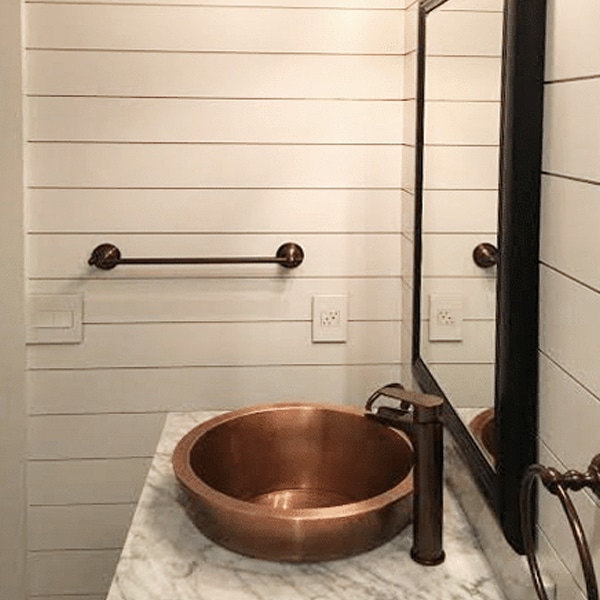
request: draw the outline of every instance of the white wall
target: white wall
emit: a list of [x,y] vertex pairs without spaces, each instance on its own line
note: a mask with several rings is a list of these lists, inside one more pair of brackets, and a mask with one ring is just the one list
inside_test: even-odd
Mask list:
[[[598,366],[600,359],[600,284],[598,228],[600,224],[600,122],[597,115],[600,102],[600,47],[597,34],[600,21],[600,6],[596,0],[549,0],[546,70],[541,240],[540,391],[540,462],[563,471],[572,468],[584,470],[593,456],[599,452],[600,408],[600,380]],[[540,494],[540,563],[558,585],[558,600],[584,599],[585,593],[577,553],[557,499],[547,494]],[[403,359],[405,380],[409,381],[410,349],[409,305],[412,291],[412,214],[414,203],[410,191],[414,152],[406,147],[403,186],[403,264],[404,286]],[[597,569],[600,563],[600,502],[588,492],[573,494],[587,533]],[[407,51],[416,47],[416,2],[406,10]],[[414,95],[414,69],[405,79],[405,95]],[[414,53],[407,56],[407,65],[414,60]],[[414,111],[414,101],[407,108]]]
[[[106,1],[25,3],[28,263],[29,293],[84,295],[84,339],[81,345],[30,345],[28,356],[30,522],[28,540],[31,596],[41,600],[65,597],[103,599],[166,411],[231,407],[292,398],[360,404],[376,386],[398,378],[401,321],[400,238],[400,198],[403,139],[404,4],[399,0],[358,0],[182,3],[170,1],[126,4]],[[266,255],[289,239],[303,244],[307,259],[299,269],[283,273],[278,266],[122,267],[106,274],[87,267],[88,254],[100,241],[116,242],[125,256]],[[349,295],[349,338],[346,344],[311,344],[310,299],[315,294]]]
[[[594,0],[581,0],[575,3],[564,0],[550,0],[548,4],[548,28],[546,68],[541,247],[540,420],[540,462],[564,470],[571,468],[584,470],[594,455],[600,452],[600,380],[599,376],[600,284],[598,228],[600,223],[600,121],[597,116],[600,103],[600,42],[597,34],[600,23],[600,6]],[[586,598],[575,547],[557,500],[548,494],[541,494],[540,537],[541,560],[559,584],[559,599]],[[573,494],[589,539],[597,571],[600,566],[600,500],[587,491]]]
[[22,600],[25,596],[25,530],[26,496],[25,465],[26,445],[25,366],[25,337],[23,307],[24,280],[23,207],[23,169],[21,43],[21,6],[18,0],[0,2],[0,121],[0,238],[2,242],[0,257],[0,532],[0,599]]

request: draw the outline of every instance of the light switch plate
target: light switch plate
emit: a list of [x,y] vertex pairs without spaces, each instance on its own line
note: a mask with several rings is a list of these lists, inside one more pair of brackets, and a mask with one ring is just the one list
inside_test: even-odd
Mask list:
[[39,295],[28,296],[27,303],[27,344],[70,344],[81,343],[83,336],[82,320],[83,316],[83,295]]

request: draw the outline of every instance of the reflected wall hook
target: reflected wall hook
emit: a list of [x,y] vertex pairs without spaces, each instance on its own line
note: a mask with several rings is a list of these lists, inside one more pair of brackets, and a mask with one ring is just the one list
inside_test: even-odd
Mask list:
[[486,243],[481,243],[474,248],[472,256],[476,265],[482,268],[490,268],[497,265],[499,260],[499,253],[497,248],[493,244],[485,242]]
[[94,249],[88,261],[89,265],[104,270],[110,270],[119,265],[163,265],[206,264],[264,264],[273,263],[289,269],[298,267],[303,262],[304,252],[301,246],[292,242],[288,242],[279,247],[274,257],[225,257],[171,258],[122,258],[119,248],[112,243],[102,243]]
[[535,552],[532,522],[532,495],[534,481],[539,478],[546,489],[551,493],[559,498],[575,540],[583,572],[587,593],[588,600],[599,600],[598,586],[591,554],[581,522],[567,490],[577,491],[589,487],[600,499],[600,453],[594,457],[585,473],[570,470],[562,474],[555,469],[538,464],[531,465],[526,472],[522,482],[520,500],[521,518],[525,550],[536,593],[540,600],[548,600]]

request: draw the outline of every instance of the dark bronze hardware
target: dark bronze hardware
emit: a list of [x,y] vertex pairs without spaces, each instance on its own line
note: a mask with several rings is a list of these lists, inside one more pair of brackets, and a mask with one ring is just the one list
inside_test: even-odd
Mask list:
[[583,473],[574,470],[570,470],[562,474],[555,469],[538,464],[531,465],[526,472],[521,485],[520,506],[525,550],[536,593],[540,600],[548,600],[535,552],[535,547],[532,523],[532,493],[535,481],[538,477],[548,491],[559,498],[573,535],[578,551],[586,586],[588,600],[599,600],[598,584],[596,578],[593,562],[588,543],[577,512],[567,490],[577,491],[589,487],[600,499],[600,453],[592,459],[587,472]]
[[[443,426],[441,420],[442,397],[408,391],[400,383],[392,383],[377,390],[370,396],[365,405],[366,414],[389,425],[406,431],[413,442],[415,454],[414,477],[413,536],[413,546],[411,550],[411,558],[420,564],[432,566],[441,564],[445,558],[442,541],[443,517]],[[382,395],[399,401],[399,407],[379,406],[375,412],[372,408],[375,401]],[[407,423],[405,416],[412,412],[412,422]]]
[[89,265],[105,270],[109,270],[119,265],[184,265],[207,264],[246,264],[273,263],[289,269],[297,267],[303,262],[304,254],[302,247],[295,243],[291,242],[282,245],[278,248],[275,257],[235,257],[191,258],[122,258],[119,248],[112,244],[108,243],[101,244],[94,249],[88,261]]
[[477,266],[484,268],[490,268],[498,264],[499,256],[498,249],[493,244],[485,242],[487,243],[481,243],[474,248],[473,253],[473,259]]

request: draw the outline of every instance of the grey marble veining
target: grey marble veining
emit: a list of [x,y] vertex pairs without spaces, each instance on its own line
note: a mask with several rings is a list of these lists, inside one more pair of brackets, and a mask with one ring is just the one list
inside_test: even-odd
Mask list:
[[410,560],[411,528],[407,528],[394,539],[381,547],[358,556],[336,561],[307,564],[276,563],[244,557],[222,548],[205,538],[191,523],[177,501],[177,484],[171,468],[171,455],[177,441],[195,425],[219,413],[206,411],[195,413],[176,413],[169,415],[136,510],[107,599],[112,600],[407,600],[505,600],[490,570],[464,517],[452,496],[446,492],[445,506],[444,540],[447,557],[445,563],[437,567],[423,567]]

